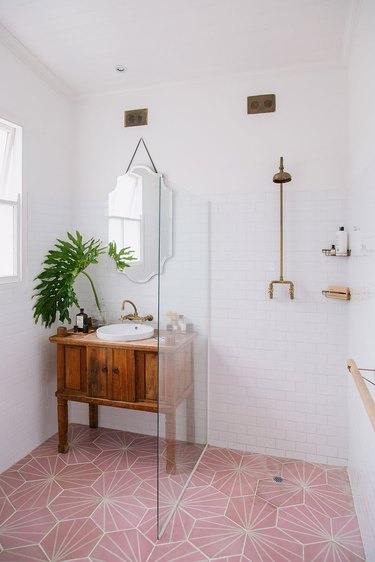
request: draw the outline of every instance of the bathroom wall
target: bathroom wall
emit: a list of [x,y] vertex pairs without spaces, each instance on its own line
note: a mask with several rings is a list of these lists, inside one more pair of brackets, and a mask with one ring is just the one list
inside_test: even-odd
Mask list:
[[[345,223],[345,203],[347,148],[345,73],[342,69],[328,68],[283,69],[254,76],[239,75],[192,84],[180,84],[81,98],[75,107],[77,188],[75,204],[77,226],[83,224],[86,234],[106,237],[105,210],[107,194],[114,186],[118,175],[124,173],[139,137],[144,137],[157,167],[172,188],[188,190],[210,200],[212,204],[211,323],[212,336],[210,378],[209,440],[212,444],[338,464],[346,462],[346,322],[348,303],[325,300],[320,293],[328,283],[346,283],[346,260],[325,258],[320,249],[332,244],[337,226]],[[286,276],[296,281],[296,301],[287,301],[283,287],[276,289],[274,302],[267,298],[267,284],[278,275],[278,188],[271,182],[281,155],[285,156],[286,169],[293,174],[293,181],[286,189]],[[100,289],[113,317],[118,316],[123,298],[133,299],[144,313],[156,313],[156,284],[136,285],[108,269],[108,264],[96,273]],[[134,430],[151,432],[156,424],[140,412],[114,413],[104,412],[106,423],[121,423]],[[276,93],[277,113],[250,116],[246,114],[246,96],[266,92]],[[123,129],[123,111],[138,107],[149,107],[149,126]],[[74,404],[72,419],[86,420],[86,411]],[[191,227],[193,233],[196,217],[191,215]]]
[[55,351],[47,338],[52,331],[33,324],[31,297],[34,277],[39,271],[43,257],[57,237],[62,235],[70,225],[72,186],[71,148],[72,142],[71,104],[34,73],[30,64],[26,65],[6,48],[0,45],[1,86],[0,91],[0,116],[23,126],[23,173],[24,211],[27,218],[25,237],[25,266],[22,284],[0,285],[0,452],[0,472],[18,460],[56,431],[55,366]]
[[[375,369],[375,227],[375,201],[374,180],[375,158],[374,132],[375,128],[375,110],[371,101],[375,96],[375,79],[373,70],[375,65],[375,37],[373,31],[375,16],[375,4],[370,0],[363,0],[357,19],[349,71],[350,152],[349,224],[359,226],[362,232],[363,242],[365,247],[363,256],[351,257],[349,261],[349,280],[353,296],[349,311],[349,335],[348,356],[354,358],[359,367]],[[375,559],[375,446],[374,433],[353,381],[349,378],[349,473],[363,540],[368,561]],[[375,390],[372,384],[367,385],[375,401]]]

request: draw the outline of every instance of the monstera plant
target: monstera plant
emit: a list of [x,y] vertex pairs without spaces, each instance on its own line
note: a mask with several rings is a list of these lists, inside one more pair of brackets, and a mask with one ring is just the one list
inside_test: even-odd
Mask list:
[[118,270],[123,271],[124,268],[129,267],[129,262],[136,259],[133,255],[133,251],[128,247],[118,250],[114,241],[107,246],[103,246],[101,240],[92,238],[85,242],[81,234],[77,230],[75,236],[68,232],[67,236],[68,240],[57,239],[53,249],[48,252],[43,263],[45,269],[33,280],[38,282],[34,290],[33,298],[37,299],[33,307],[33,315],[36,324],[40,318],[46,329],[55,322],[57,315],[62,323],[66,320],[70,323],[70,308],[74,305],[79,307],[78,299],[73,286],[77,277],[81,274],[87,278],[92,288],[97,308],[101,310],[100,302],[92,279],[89,274],[85,271],[89,265],[98,264],[99,256],[107,253],[115,262]]

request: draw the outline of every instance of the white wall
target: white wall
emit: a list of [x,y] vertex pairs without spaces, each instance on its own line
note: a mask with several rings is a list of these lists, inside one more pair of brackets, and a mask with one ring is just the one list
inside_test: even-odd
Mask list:
[[[76,108],[77,141],[76,164],[78,177],[79,215],[87,233],[106,237],[105,201],[119,174],[123,173],[140,135],[144,137],[157,167],[172,188],[189,190],[212,200],[212,326],[210,412],[210,443],[333,463],[346,463],[346,379],[341,372],[345,359],[347,303],[324,300],[320,291],[330,283],[346,283],[345,262],[322,257],[321,248],[333,242],[334,232],[345,219],[346,158],[345,73],[329,68],[253,76],[237,76],[194,84],[185,84],[82,98]],[[278,191],[272,182],[280,155],[284,155],[286,168],[293,174],[293,181],[286,189],[286,272],[296,283],[296,302],[286,302],[280,290],[272,303],[267,298],[267,283],[278,274]],[[133,299],[145,313],[155,313],[155,286],[134,284],[102,269],[98,276],[101,291],[114,317],[123,298]],[[247,116],[246,96],[266,92],[276,92],[277,110],[274,114]],[[149,107],[149,126],[140,128],[123,129],[123,110],[137,107]],[[192,215],[191,226],[194,233],[194,219]]]
[[33,323],[31,297],[34,277],[39,271],[43,257],[57,237],[62,235],[69,226],[72,185],[71,147],[72,137],[71,105],[53,90],[28,67],[6,49],[0,45],[1,86],[0,91],[0,116],[23,127],[23,183],[25,210],[27,217],[26,240],[26,265],[23,282],[16,285],[0,285],[0,457],[0,472],[18,460],[56,431],[56,401],[54,394],[56,386],[54,347],[48,342],[49,331]]
[[[375,146],[374,142],[375,120],[375,110],[372,101],[375,96],[375,36],[373,31],[375,23],[375,3],[371,0],[362,0],[355,32],[349,75],[350,146],[350,162],[349,223],[360,227],[363,235],[363,241],[366,246],[366,255],[349,259],[349,277],[353,295],[349,315],[349,356],[354,358],[360,368],[375,368],[375,225],[374,217],[375,207],[374,173],[375,167]],[[349,386],[349,473],[363,540],[368,561],[375,559],[375,444],[374,433],[358,395],[358,391],[351,380]],[[374,387],[369,384],[369,389],[375,399]]]

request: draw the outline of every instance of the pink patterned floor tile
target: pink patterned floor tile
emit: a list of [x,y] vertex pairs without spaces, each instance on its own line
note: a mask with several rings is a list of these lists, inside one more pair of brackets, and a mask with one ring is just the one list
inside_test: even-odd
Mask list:
[[184,511],[196,519],[211,517],[219,515],[224,515],[227,508],[228,502],[227,496],[210,486],[196,488],[190,487],[186,489],[179,505],[179,509]]
[[52,512],[59,521],[71,519],[85,518],[90,517],[103,500],[102,496],[91,487],[64,490],[49,506],[50,511]]
[[9,495],[22,485],[24,481],[23,477],[16,471],[11,470],[13,469],[9,469],[0,475],[0,497],[5,497]]
[[77,426],[69,430],[68,437],[69,450],[63,457],[67,464],[73,464],[89,462],[95,460],[101,451],[99,448],[94,445],[93,441],[94,437],[97,433],[97,430],[92,428],[87,428],[83,426]]
[[350,552],[357,556],[361,559],[365,559],[364,551],[361,536],[357,518],[356,516],[350,516],[348,517],[337,517],[332,520],[332,534],[335,541]]
[[114,498],[126,496],[134,494],[134,493],[142,482],[143,481],[130,470],[125,470],[123,471],[112,471],[103,473],[96,481],[93,485],[93,489],[105,498]]
[[16,548],[38,543],[44,536],[47,533],[53,528],[56,523],[56,519],[47,508],[39,508],[25,511],[17,511],[0,526],[0,543],[4,549]]
[[41,546],[49,558],[55,562],[66,562],[86,557],[88,557],[93,548],[102,536],[102,532],[91,519],[76,519],[78,520],[63,521],[58,523],[45,537],[41,542]]
[[143,480],[154,479],[157,477],[157,456],[147,456],[145,457],[138,458],[135,462],[131,467],[132,472],[137,475]]
[[283,463],[277,458],[260,454],[246,453],[243,457],[241,464],[241,468],[248,473],[253,475],[256,478],[264,478],[277,476],[281,475]]
[[211,485],[213,479],[213,475],[214,473],[209,474],[206,472],[201,472],[199,469],[199,464],[191,479],[191,485],[195,487],[199,487],[204,486]]
[[241,465],[230,470],[219,471],[215,473],[212,482],[213,487],[229,496],[251,495],[255,493],[257,487],[258,477],[256,477],[253,471],[249,471]]
[[30,546],[22,547],[9,550],[5,550],[0,553],[0,562],[28,562],[50,562],[46,555],[38,545],[32,545]]
[[26,482],[9,496],[9,498],[13,505],[18,510],[22,510],[46,506],[58,496],[62,492],[62,488],[51,478],[43,480],[31,481]]
[[[177,509],[167,527],[162,537],[158,542],[158,544],[162,544],[172,542],[181,542],[187,540],[194,524],[195,520],[191,515],[180,509]],[[157,538],[157,510],[156,509],[149,509],[139,525],[138,528],[143,534],[153,542],[156,542]]]
[[233,521],[245,529],[251,531],[269,527],[274,527],[276,524],[276,520],[277,512],[276,508],[264,500],[256,496],[243,496],[241,497],[236,497],[229,500],[228,507],[226,511],[226,516]]
[[102,451],[93,462],[97,467],[104,471],[125,470],[131,467],[137,459],[137,456],[129,450],[110,450],[106,451]]
[[185,464],[180,466],[177,464],[167,463],[166,459],[160,456],[160,461],[159,465],[158,472],[160,478],[168,478],[183,487],[186,483],[191,473],[192,468],[189,469]]
[[157,438],[153,436],[141,435],[137,434],[130,446],[130,450],[136,454],[138,458],[146,456],[157,456]]
[[135,440],[135,434],[113,430],[99,436],[94,440],[94,444],[103,451],[128,451],[130,444]]
[[93,562],[145,562],[148,558],[153,548],[153,544],[137,530],[133,529],[125,532],[117,532],[105,534],[93,551],[90,558]]
[[224,558],[215,558],[215,562],[251,562],[251,560],[246,556],[239,555],[235,556],[224,556]]
[[282,507],[304,503],[304,497],[303,488],[298,484],[285,480],[280,483],[275,482],[272,478],[270,479],[260,480],[258,484],[256,495],[277,507]]
[[251,562],[303,562],[303,547],[282,531],[276,528],[269,528],[267,529],[260,529],[248,534],[245,539],[244,549],[244,553]]
[[[172,509],[175,505],[177,500],[181,493],[182,488],[179,484],[168,478],[161,478],[159,481],[159,506],[161,510]],[[152,480],[150,479],[142,483],[136,491],[136,497],[148,508],[155,508],[157,501],[157,479]]]
[[213,517],[215,518],[197,520],[190,534],[189,540],[209,558],[216,558],[242,555],[245,541],[246,531],[229,519],[223,516]]
[[227,557],[229,561],[231,556],[239,557],[243,555],[252,562],[303,562],[303,547],[282,531],[274,527],[258,528],[254,526],[250,528],[247,522],[246,527],[240,526],[224,517],[218,517],[210,519],[197,521],[191,533],[190,541],[212,559]]
[[305,505],[283,508],[279,508],[277,527],[284,531],[294,539],[304,544],[320,543],[331,539],[331,523],[330,518],[316,511],[311,509]]
[[352,497],[344,493],[340,490],[329,485],[324,485],[320,486],[314,486],[305,490],[305,503],[310,507],[330,517],[337,517],[341,516],[354,515],[355,512]]
[[208,469],[214,472],[220,471],[237,470],[240,466],[242,459],[242,455],[238,452],[230,450],[225,449],[213,448],[208,448],[202,458],[200,469]]
[[[58,438],[57,433],[44,442],[39,446],[32,451],[31,451],[30,455],[35,458],[39,457],[48,456],[53,456],[59,454],[57,449],[58,443]],[[66,456],[61,454],[61,458],[62,457]]]
[[351,489],[349,479],[346,468],[336,468],[327,470],[327,483],[332,486],[339,489],[345,494],[351,497]]
[[208,559],[191,544],[185,541],[186,542],[156,545],[152,553],[147,562],[208,562]]
[[96,480],[102,475],[102,471],[97,467],[91,463],[83,463],[81,464],[75,464],[67,465],[56,477],[57,482],[65,489],[84,487],[93,485]]
[[0,525],[4,524],[4,523],[9,517],[15,513],[15,510],[8,499],[4,497],[5,498],[0,498]]
[[94,512],[91,517],[104,532],[108,532],[136,528],[144,516],[147,510],[139,500],[133,496],[126,496],[120,495],[116,497],[106,494],[102,501]]
[[334,541],[327,541],[323,543],[318,543],[305,546],[305,561],[308,562],[364,562],[365,559],[354,554]]
[[66,466],[65,462],[59,455],[49,456],[37,458],[33,458],[19,470],[20,473],[26,481],[45,480],[53,478],[63,470]]
[[319,486],[327,483],[327,479],[326,470],[323,469],[311,463],[300,461],[284,464],[282,470],[282,476],[288,481],[296,483],[305,488],[313,486]]
[[[161,540],[157,541],[157,437],[103,428],[96,429],[73,423],[69,428],[68,437],[72,445],[70,453],[64,455],[57,453],[57,434],[0,476],[0,562],[34,561],[39,562],[245,562],[364,562],[364,551],[352,501],[346,469],[214,447],[209,447],[194,474]],[[175,474],[166,474],[165,440],[160,439],[161,451],[159,470],[159,517],[161,526],[175,506],[201,448],[177,441]],[[273,476],[284,476],[281,484],[273,481]]]

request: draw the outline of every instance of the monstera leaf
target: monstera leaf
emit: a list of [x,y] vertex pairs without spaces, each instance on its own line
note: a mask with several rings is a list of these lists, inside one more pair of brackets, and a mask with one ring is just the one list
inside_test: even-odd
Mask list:
[[[77,230],[75,235],[67,233],[68,240],[57,240],[53,249],[49,251],[43,263],[44,269],[35,279],[38,283],[34,290],[33,298],[37,299],[33,307],[33,315],[36,324],[40,318],[47,329],[55,322],[57,315],[61,322],[67,321],[71,322],[69,311],[73,305],[79,307],[78,299],[73,286],[78,275],[83,274],[89,281],[93,291],[97,307],[101,309],[97,293],[93,281],[85,270],[89,265],[97,264],[100,255],[106,253],[107,249],[100,240],[90,239],[84,242],[81,234]],[[115,246],[115,255],[111,255],[119,268],[119,259],[122,269],[128,265],[125,260],[133,260],[132,253],[129,247],[118,252]]]
[[130,246],[122,248],[118,252],[117,249],[116,242],[110,242],[108,246],[108,255],[113,258],[116,263],[117,269],[122,272],[126,267],[129,267],[128,261],[132,261],[138,259],[132,255],[134,253],[130,248]]

